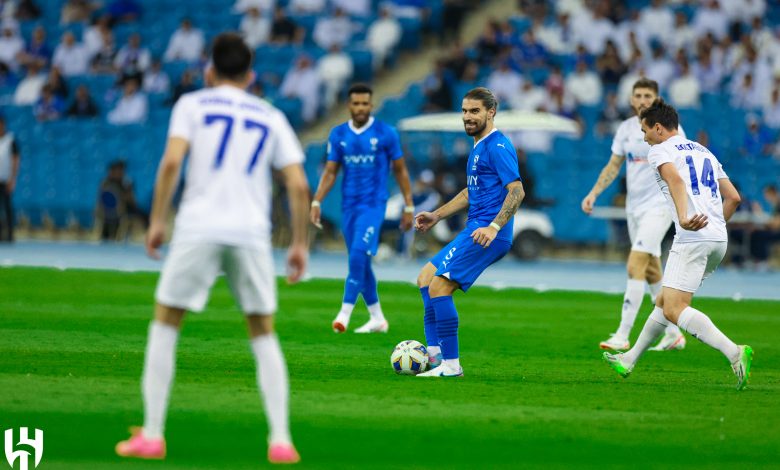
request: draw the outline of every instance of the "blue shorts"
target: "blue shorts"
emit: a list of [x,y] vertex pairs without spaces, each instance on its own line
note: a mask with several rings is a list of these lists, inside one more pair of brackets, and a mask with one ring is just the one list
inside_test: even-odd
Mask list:
[[465,293],[487,267],[504,257],[511,248],[511,242],[505,240],[495,239],[486,249],[474,242],[470,235],[474,231],[474,227],[468,227],[457,235],[455,239],[439,251],[430,261],[437,269],[435,275],[445,277],[458,284]]
[[348,251],[355,250],[363,251],[372,256],[376,254],[379,242],[381,229],[385,214],[385,206],[375,207],[358,208],[344,213],[342,217],[342,231]]

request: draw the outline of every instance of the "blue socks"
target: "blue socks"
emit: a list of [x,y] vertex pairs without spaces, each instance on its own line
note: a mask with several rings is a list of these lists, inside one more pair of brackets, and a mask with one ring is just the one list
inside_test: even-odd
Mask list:
[[420,288],[420,292],[422,297],[424,310],[424,329],[427,346],[439,346],[439,339],[436,326],[436,316],[429,294],[429,286]]
[[373,305],[379,302],[377,286],[377,281],[372,269],[370,259],[368,259],[366,265],[364,286],[362,292],[363,298],[367,306],[369,305]]
[[359,294],[363,291],[366,277],[366,270],[369,260],[368,254],[363,251],[349,251],[349,272],[345,283],[343,303],[355,305]]
[[[452,296],[443,296],[430,299],[430,303],[435,313],[435,320],[436,333],[438,337],[443,359],[455,359],[459,357],[458,344],[458,330],[459,320]],[[426,322],[426,336],[428,327]]]

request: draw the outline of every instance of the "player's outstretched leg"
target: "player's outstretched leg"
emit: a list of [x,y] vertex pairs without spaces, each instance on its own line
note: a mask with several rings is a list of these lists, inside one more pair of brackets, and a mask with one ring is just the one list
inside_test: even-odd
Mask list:
[[357,250],[350,250],[349,255],[349,272],[345,284],[343,302],[340,310],[332,324],[333,331],[337,333],[342,333],[346,331],[359,294],[363,291],[366,277],[366,269],[368,264],[369,256],[365,251]]
[[378,292],[378,284],[371,265],[371,259],[369,258],[367,263],[365,280],[362,295],[369,311],[370,318],[368,322],[355,330],[355,333],[386,333],[389,328],[389,324],[384,315],[379,301]]
[[[131,428],[131,437],[127,440],[119,442],[115,448],[117,454],[123,457],[132,457],[148,459],[163,459],[167,453],[163,433],[170,392],[175,370],[175,362],[176,346],[179,334],[178,326],[184,313],[183,310],[156,305],[155,320],[150,324],[142,381],[142,386],[144,405],[144,428]],[[160,321],[165,318],[167,322]]]
[[431,303],[435,312],[437,333],[443,358],[441,365],[418,375],[418,377],[458,377],[463,375],[463,370],[459,363],[458,340],[458,326],[459,324],[458,315],[453,301],[452,294],[431,298]]
[[633,348],[626,352],[621,354],[616,354],[604,353],[603,358],[612,368],[625,378],[630,374],[634,366],[643,353],[649,348],[652,343],[656,341],[666,328],[668,321],[664,316],[663,311],[660,307],[655,307],[645,323],[641,332]]

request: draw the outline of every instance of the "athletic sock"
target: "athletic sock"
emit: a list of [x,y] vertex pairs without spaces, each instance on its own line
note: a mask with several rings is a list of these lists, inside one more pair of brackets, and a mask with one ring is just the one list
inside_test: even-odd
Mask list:
[[370,315],[370,319],[376,321],[382,322],[386,320],[385,319],[380,303],[376,301],[376,303],[367,306]]
[[628,279],[626,287],[622,309],[620,326],[616,334],[618,337],[628,339],[639,309],[642,303],[645,291],[645,281],[632,279]]
[[142,389],[144,404],[144,419],[143,434],[145,438],[156,439],[162,438],[164,434],[164,427],[172,382],[175,374],[175,367],[176,345],[179,334],[179,330],[175,327],[155,320],[151,324],[149,330],[142,381]]
[[424,331],[429,351],[431,347],[439,348],[439,339],[436,326],[436,316],[429,294],[429,287],[420,287],[420,291],[422,298],[424,310]]
[[355,304],[360,293],[364,290],[366,277],[366,269],[368,265],[369,255],[362,251],[356,250],[349,251],[349,272],[345,282],[343,303],[348,304]]
[[[651,299],[654,305],[658,296],[661,292],[662,288],[662,281],[659,281],[655,283],[648,283],[648,287],[650,292]],[[672,324],[674,323],[669,323]]]
[[436,328],[443,359],[455,359],[459,357],[458,346],[458,328],[459,320],[452,296],[443,296],[430,299],[435,312],[436,320]]
[[291,444],[291,438],[289,428],[289,386],[287,369],[284,358],[277,336],[273,333],[253,338],[250,342],[252,351],[256,361],[257,369],[257,382],[262,397],[269,428],[269,442],[276,444]]
[[700,311],[689,306],[682,311],[677,322],[679,327],[704,343],[720,351],[726,356],[730,363],[732,363],[739,359],[740,352],[739,347],[719,330],[707,315]]
[[363,289],[362,292],[363,299],[368,306],[379,303],[378,290],[378,284],[371,265],[371,259],[368,258],[365,272]]
[[664,331],[667,325],[668,321],[665,317],[662,309],[656,306],[645,323],[636,342],[633,347],[622,355],[623,361],[627,366],[632,367],[646,350],[654,343]]

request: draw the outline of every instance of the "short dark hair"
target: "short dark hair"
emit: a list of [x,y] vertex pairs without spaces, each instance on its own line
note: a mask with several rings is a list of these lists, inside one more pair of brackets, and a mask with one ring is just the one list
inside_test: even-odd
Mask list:
[[373,96],[373,90],[369,85],[362,83],[356,83],[351,86],[348,90],[347,96],[351,96],[353,94],[362,94],[366,93]]
[[477,100],[481,101],[487,110],[493,109],[497,110],[498,106],[498,102],[496,98],[492,92],[488,89],[484,87],[478,87],[470,90],[465,94],[463,99],[470,99]]
[[638,88],[643,88],[652,89],[657,96],[659,93],[659,88],[658,83],[654,80],[644,77],[642,77],[635,82],[632,88],[632,92]]
[[214,40],[212,52],[212,61],[217,75],[221,78],[232,80],[242,80],[251,68],[253,56],[252,51],[240,35],[236,33],[229,32],[219,34]]
[[662,98],[658,98],[653,102],[651,106],[641,112],[640,117],[640,121],[645,120],[648,127],[652,127],[659,123],[668,130],[676,130],[679,125],[679,117],[677,112],[673,106],[665,102]]

